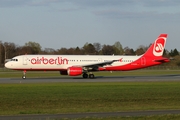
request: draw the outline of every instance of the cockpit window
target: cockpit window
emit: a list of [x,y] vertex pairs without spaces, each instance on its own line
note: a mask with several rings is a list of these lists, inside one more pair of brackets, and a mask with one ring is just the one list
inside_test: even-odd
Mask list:
[[18,59],[11,59],[11,61],[18,61]]

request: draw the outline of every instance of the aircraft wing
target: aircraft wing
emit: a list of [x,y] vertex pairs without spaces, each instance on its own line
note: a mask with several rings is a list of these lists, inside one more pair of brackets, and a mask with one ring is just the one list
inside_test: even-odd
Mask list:
[[83,67],[84,69],[90,71],[94,71],[98,70],[99,67],[102,67],[106,65],[110,65],[114,62],[118,61],[120,60],[113,60],[109,61],[103,62],[93,64],[81,65],[77,65]]
[[82,66],[85,67],[87,67],[98,66],[102,67],[106,65],[110,65],[114,62],[119,60],[111,60],[113,61],[108,61],[94,64],[86,65]]

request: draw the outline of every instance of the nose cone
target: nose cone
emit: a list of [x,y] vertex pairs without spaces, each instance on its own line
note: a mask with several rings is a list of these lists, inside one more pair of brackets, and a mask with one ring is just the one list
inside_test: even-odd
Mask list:
[[11,67],[11,66],[10,62],[6,62],[8,63],[5,63],[5,67],[10,69]]

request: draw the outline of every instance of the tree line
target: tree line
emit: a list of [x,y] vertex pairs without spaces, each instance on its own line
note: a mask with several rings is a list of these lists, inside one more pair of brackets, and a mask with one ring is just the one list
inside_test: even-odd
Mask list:
[[[85,43],[83,47],[74,47],[68,48],[62,47],[58,49],[48,48],[42,49],[41,45],[39,43],[30,41],[26,43],[22,46],[16,45],[15,43],[9,42],[4,42],[0,41],[0,66],[2,67],[4,64],[6,59],[10,59],[15,56],[19,55],[28,54],[49,54],[58,55],[56,54],[65,55],[140,55],[144,53],[148,49],[151,44],[148,46],[141,45],[135,50],[132,48],[130,48],[127,46],[123,48],[123,47],[119,41],[114,43],[113,45],[105,45],[107,44],[102,45],[99,43]],[[165,49],[164,52],[164,56],[170,58],[174,58],[173,62],[167,63],[167,65],[176,66],[180,66],[180,58],[179,51],[175,48],[176,49],[172,50],[169,51]]]

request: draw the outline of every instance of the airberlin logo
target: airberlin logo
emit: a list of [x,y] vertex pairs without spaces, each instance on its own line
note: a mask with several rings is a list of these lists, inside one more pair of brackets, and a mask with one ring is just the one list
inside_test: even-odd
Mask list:
[[30,60],[31,64],[53,64],[51,65],[56,64],[68,64],[68,59],[66,58],[58,57],[54,59],[55,58],[51,58],[39,57],[35,57],[37,58],[33,58]]
[[153,54],[156,56],[162,56],[163,53],[166,40],[164,38],[160,38],[158,39],[157,39],[154,45]]
[[155,51],[158,52],[162,52],[162,51],[164,48],[162,44],[161,43],[157,43],[155,47]]

